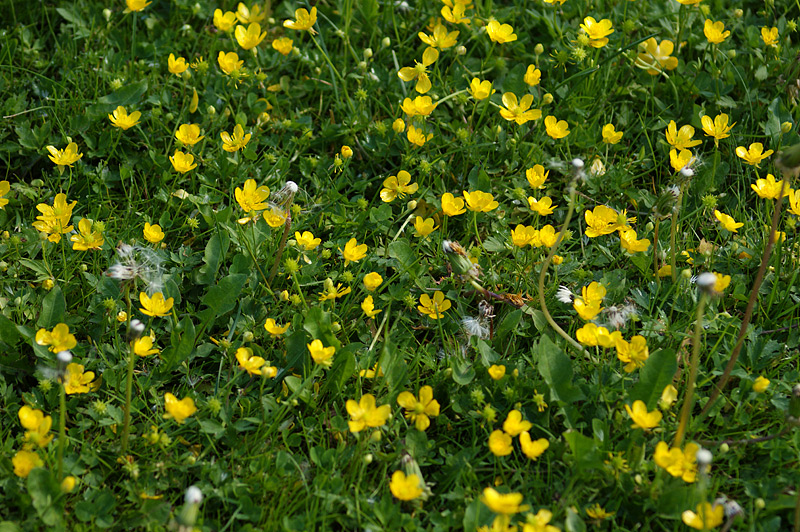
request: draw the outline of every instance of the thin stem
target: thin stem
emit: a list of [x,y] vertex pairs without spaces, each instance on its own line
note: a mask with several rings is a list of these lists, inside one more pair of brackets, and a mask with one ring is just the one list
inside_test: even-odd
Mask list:
[[66,444],[66,393],[62,375],[60,390],[59,391],[59,440],[57,454],[57,479],[59,483],[63,478],[63,461],[64,451]]
[[[134,342],[129,342],[128,366],[127,371],[125,404],[124,407],[124,417],[121,447],[121,453],[123,454],[127,451],[130,429],[130,422],[131,414],[130,414],[132,395],[134,362],[136,355],[134,349]],[[131,310],[130,289],[126,291],[128,326],[128,330],[130,330]]]
[[286,244],[287,239],[291,224],[291,216],[287,216],[286,220],[284,224],[284,230],[282,236],[272,269],[271,269],[269,277],[267,282],[268,286],[271,286],[281,260],[282,254]]
[[687,429],[694,400],[694,394],[699,363],[700,348],[702,339],[702,327],[705,308],[708,297],[707,293],[702,291],[698,302],[693,340],[693,349],[690,362],[689,375],[684,400],[681,411],[678,429],[675,436],[674,447],[680,447]]

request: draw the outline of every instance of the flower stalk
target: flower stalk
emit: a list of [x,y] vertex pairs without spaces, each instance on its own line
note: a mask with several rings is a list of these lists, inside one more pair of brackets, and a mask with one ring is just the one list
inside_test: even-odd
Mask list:
[[702,335],[702,329],[703,319],[708,297],[706,290],[702,290],[698,301],[693,339],[693,347],[686,390],[680,415],[678,428],[675,436],[674,447],[680,447],[684,438],[691,415],[691,411],[694,400],[694,394],[699,363],[699,358]]

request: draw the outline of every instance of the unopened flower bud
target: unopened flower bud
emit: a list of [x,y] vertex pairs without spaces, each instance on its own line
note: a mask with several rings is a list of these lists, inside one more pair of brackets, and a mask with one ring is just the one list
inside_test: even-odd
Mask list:
[[764,499],[759,497],[760,498],[755,499],[754,504],[757,509],[764,509],[766,505]]
[[392,129],[397,133],[402,133],[405,129],[405,125],[404,121],[400,118],[399,118],[394,121],[392,125]]
[[415,200],[409,200],[407,204],[407,209],[410,210],[415,210],[417,206],[418,202]]
[[371,464],[374,458],[373,454],[372,453],[368,453],[364,456],[363,460],[366,465],[367,465]]
[[741,9],[735,9],[733,12],[734,19],[735,18],[741,18],[743,15],[743,10]]
[[790,132],[792,129],[793,125],[790,121],[786,121],[781,124],[781,132],[785,134]]
[[537,56],[541,55],[544,51],[544,47],[541,43],[537,43],[534,48],[534,52],[536,56]]
[[373,57],[373,50],[370,48],[365,48],[363,51],[363,56],[365,59],[369,59]]
[[546,105],[551,104],[554,100],[554,96],[550,93],[546,93],[543,97],[542,101],[544,105]]
[[384,37],[381,42],[381,46],[386,47],[390,46],[391,42],[391,39],[388,37]]
[[108,21],[109,21],[112,14],[112,11],[109,9],[107,8],[102,10],[103,15],[107,22]]
[[461,56],[465,55],[467,52],[466,46],[460,45],[458,46],[457,46],[455,51],[456,53],[456,55]]
[[728,444],[726,443],[722,443],[719,448],[720,454],[724,454],[728,452],[730,448]]
[[345,145],[343,145],[341,149],[341,154],[344,159],[348,159],[352,157],[353,155],[353,151],[349,146]]
[[254,336],[252,332],[250,331],[245,331],[242,336],[242,340],[245,342],[251,342],[254,340]]

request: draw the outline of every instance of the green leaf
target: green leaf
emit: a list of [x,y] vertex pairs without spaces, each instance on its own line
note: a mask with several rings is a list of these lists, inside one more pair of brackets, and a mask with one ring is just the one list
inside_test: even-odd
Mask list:
[[650,355],[645,365],[640,371],[639,380],[630,392],[629,395],[631,401],[642,400],[647,406],[649,411],[655,408],[664,388],[671,383],[677,369],[677,362],[674,349],[661,349]]
[[510,332],[514,330],[522,319],[522,309],[516,309],[505,316],[505,317],[497,328],[494,334],[496,338],[501,339],[505,338],[508,334]]
[[60,286],[55,286],[45,297],[42,304],[43,306],[42,311],[37,322],[37,326],[49,329],[64,321],[64,317],[66,309],[66,301]]
[[57,525],[62,521],[63,509],[63,498],[60,497],[61,493],[59,484],[49,470],[37,467],[32,470],[27,478],[27,488],[32,500],[33,505],[36,510],[39,517],[44,524],[51,527]]
[[602,468],[603,464],[602,457],[595,440],[586,436],[575,430],[568,430],[562,434],[564,439],[568,445],[572,456],[578,469]]
[[3,315],[0,313],[0,339],[10,345],[14,345],[20,338],[20,334],[18,333],[16,325]]
[[195,280],[198,284],[205,285],[209,285],[213,283],[216,278],[222,260],[225,256],[228,250],[230,243],[230,239],[227,234],[219,232],[211,236],[205,248],[204,259],[204,266],[200,267],[195,275]]
[[222,424],[215,420],[199,420],[199,424],[202,432],[213,436],[216,438],[218,438],[224,433],[225,429]]
[[325,347],[333,346],[338,349],[342,344],[336,337],[332,330],[331,317],[330,313],[324,311],[319,307],[313,307],[307,313],[303,328],[310,334],[312,339],[319,339]]
[[551,400],[569,403],[584,399],[584,395],[581,390],[572,385],[573,373],[570,358],[557,346],[551,341],[547,335],[543,335],[540,340],[536,352],[538,360],[538,370],[544,379],[550,390]]
[[355,344],[350,344],[342,349],[335,352],[332,366],[325,377],[326,385],[326,389],[337,393],[341,391],[348,380],[354,376],[356,364],[354,352],[364,346],[361,344]]
[[453,380],[459,385],[464,386],[470,383],[475,377],[476,373],[471,364],[457,356],[450,357]]
[[143,94],[147,91],[148,85],[146,80],[141,81],[129,84],[108,95],[98,98],[97,103],[91,106],[88,110],[88,114],[95,116],[103,115],[111,112],[118,106],[128,106],[139,102]]
[[194,349],[196,335],[194,326],[190,318],[187,315],[180,323],[179,327],[172,331],[171,340],[171,348],[164,351],[163,356],[165,363],[160,366],[164,374],[187,359]]
[[203,297],[202,302],[207,306],[214,311],[216,317],[219,317],[230,311],[235,307],[237,299],[245,283],[247,276],[243,274],[233,274],[227,276],[211,287]]
[[416,261],[416,256],[410,244],[404,239],[400,239],[389,244],[388,249],[388,253],[390,257],[398,260],[405,270],[409,270]]

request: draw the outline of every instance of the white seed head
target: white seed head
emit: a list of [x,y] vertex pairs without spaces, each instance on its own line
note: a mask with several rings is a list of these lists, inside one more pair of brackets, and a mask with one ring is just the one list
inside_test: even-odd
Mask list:
[[585,164],[583,160],[579,158],[575,158],[571,161],[573,166],[576,170],[580,170],[584,168]]
[[708,288],[713,287],[717,280],[716,275],[711,272],[704,272],[696,277],[695,281],[698,286],[702,288]]
[[60,363],[66,365],[72,362],[73,357],[70,351],[66,350],[62,351],[57,354],[57,358]]
[[192,485],[186,490],[185,497],[185,502],[191,504],[198,504],[202,501],[203,497],[202,491],[196,486]]
[[701,448],[697,451],[696,456],[698,466],[702,467],[706,467],[712,463],[713,459],[713,455],[709,450]]

